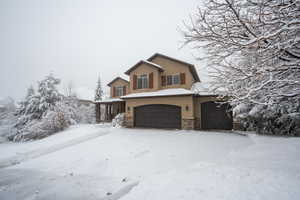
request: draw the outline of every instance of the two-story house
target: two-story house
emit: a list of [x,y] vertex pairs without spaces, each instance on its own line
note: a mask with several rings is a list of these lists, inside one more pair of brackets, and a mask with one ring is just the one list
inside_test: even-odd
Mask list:
[[146,60],[141,60],[124,73],[129,76],[129,81],[122,78],[118,77],[111,81],[108,85],[110,88],[111,98],[96,103],[97,107],[97,121],[100,121],[100,106],[104,104],[105,108],[104,120],[109,121],[118,113],[125,113],[125,126],[130,127],[161,128],[192,129],[232,129],[232,119],[227,111],[225,103],[222,105],[215,103],[217,95],[204,93],[202,94],[191,90],[192,86],[200,80],[194,65],[157,53]]

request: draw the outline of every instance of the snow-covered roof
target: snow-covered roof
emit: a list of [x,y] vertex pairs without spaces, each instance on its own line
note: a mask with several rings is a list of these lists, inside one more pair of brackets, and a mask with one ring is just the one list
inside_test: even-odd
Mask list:
[[189,67],[190,70],[193,76],[196,81],[200,81],[200,79],[194,65],[181,60],[176,59],[162,54],[160,53],[155,53],[155,54],[151,56],[151,57],[146,60],[151,62],[154,58],[159,57],[165,58],[166,59],[171,60],[175,62],[183,64]]
[[194,83],[191,89],[195,94],[202,95],[215,95],[215,93],[211,91],[210,92],[211,84],[208,82],[197,82],[195,83]]
[[109,88],[114,81],[115,83],[115,81],[120,79],[121,80],[125,81],[125,82],[129,83],[129,81],[119,76],[115,78],[113,80],[107,84],[108,87],[109,85]]
[[101,100],[99,101],[94,101],[97,103],[105,103],[116,102],[125,101],[119,98],[110,98],[108,99]]
[[122,99],[131,98],[152,97],[163,96],[174,96],[187,95],[191,95],[195,93],[190,90],[189,90],[181,88],[174,88],[170,89],[165,89],[157,91],[151,92],[135,93],[126,95],[121,97]]
[[129,75],[131,71],[135,70],[137,67],[144,63],[145,64],[146,64],[155,68],[159,70],[160,71],[164,71],[163,67],[155,63],[149,61],[143,60],[141,60],[125,72],[125,74]]
[[154,66],[163,70],[163,67],[157,64],[146,60],[142,60],[143,62]]
[[201,95],[206,96],[215,95],[219,95],[225,92],[224,91],[224,90],[220,88],[216,89],[218,90],[213,91],[212,88],[213,88],[211,83],[209,82],[198,82],[194,83],[191,89],[194,93],[201,96]]

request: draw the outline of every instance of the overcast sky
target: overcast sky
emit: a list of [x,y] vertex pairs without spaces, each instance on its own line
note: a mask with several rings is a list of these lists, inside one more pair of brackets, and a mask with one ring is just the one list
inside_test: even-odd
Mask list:
[[205,78],[201,72],[202,64],[196,61],[194,57],[195,53],[188,47],[179,50],[183,38],[177,28],[182,25],[182,21],[188,19],[190,13],[195,12],[199,1],[193,0],[153,0],[149,1],[137,0],[53,0],[0,0],[0,7],[0,88],[0,97],[11,96],[15,98],[21,98],[25,95],[27,87],[32,83],[36,87],[36,82],[51,72],[62,80],[62,86],[66,85],[69,81],[73,81],[74,85],[82,91],[87,90],[94,91],[98,74],[100,74],[103,86],[116,76],[120,75],[125,77],[124,72],[141,59],[145,59],[158,52],[195,64],[198,69],[200,78]]

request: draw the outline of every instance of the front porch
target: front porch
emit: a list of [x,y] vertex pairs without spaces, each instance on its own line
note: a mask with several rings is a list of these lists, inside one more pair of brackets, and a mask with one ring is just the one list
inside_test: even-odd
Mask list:
[[125,101],[121,99],[109,99],[105,100],[97,101],[95,102],[96,106],[96,121],[97,123],[106,122],[110,122],[117,114],[126,112],[125,111]]

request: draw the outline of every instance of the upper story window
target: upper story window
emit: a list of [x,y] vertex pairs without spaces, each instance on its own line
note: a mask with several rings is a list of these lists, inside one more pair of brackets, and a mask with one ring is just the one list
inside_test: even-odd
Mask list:
[[116,94],[114,95],[119,96],[123,96],[124,94],[124,87],[122,86],[116,86],[115,89]]
[[146,75],[141,75],[137,77],[137,89],[141,89],[148,88],[148,76]]
[[167,78],[167,85],[171,85],[180,84],[181,80],[180,82],[180,75],[178,74],[174,75],[168,75]]

